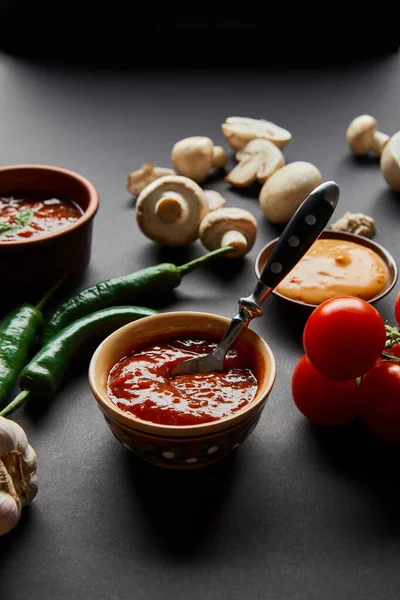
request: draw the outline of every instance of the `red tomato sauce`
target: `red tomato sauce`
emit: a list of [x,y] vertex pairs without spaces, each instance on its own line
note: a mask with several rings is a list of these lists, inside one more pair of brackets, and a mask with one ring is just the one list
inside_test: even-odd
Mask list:
[[258,386],[257,380],[249,366],[249,357],[233,348],[227,353],[224,372],[213,372],[205,374],[190,374],[168,378],[172,368],[181,361],[210,353],[216,348],[216,342],[194,337],[189,338],[181,338],[144,346],[119,360],[108,373],[107,392],[112,401],[122,410],[143,420],[166,425],[191,425],[211,422],[233,414],[252,402],[257,392]]
[[81,209],[74,203],[70,201],[32,193],[24,196],[18,195],[14,197],[0,197],[0,241],[3,242],[19,240],[35,237],[48,233],[57,231],[65,228],[79,219],[83,213]]

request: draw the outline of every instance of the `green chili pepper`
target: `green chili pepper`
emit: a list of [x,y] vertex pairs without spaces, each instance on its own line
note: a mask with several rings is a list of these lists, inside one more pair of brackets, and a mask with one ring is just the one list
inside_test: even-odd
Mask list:
[[0,416],[7,416],[12,413],[26,402],[30,396],[39,397],[50,397],[54,395],[60,386],[75,355],[87,341],[99,334],[107,335],[121,326],[140,318],[158,314],[157,311],[145,308],[132,306],[121,306],[98,311],[79,319],[62,330],[44,346],[23,370],[19,377],[20,393],[13,401],[0,412]]
[[104,308],[133,302],[140,295],[160,290],[171,290],[179,285],[182,277],[194,269],[233,249],[229,246],[218,249],[188,263],[181,266],[165,263],[152,267],[143,269],[127,275],[105,281],[84,290],[80,292],[60,305],[50,317],[43,330],[42,343],[46,344],[59,331],[70,323],[83,316]]
[[22,304],[9,313],[0,323],[0,408],[5,405],[5,400],[15,383],[27,359],[28,354],[36,335],[43,324],[43,318],[41,310],[49,298],[60,286],[66,278],[62,278],[54,287],[49,290],[36,306],[29,304]]

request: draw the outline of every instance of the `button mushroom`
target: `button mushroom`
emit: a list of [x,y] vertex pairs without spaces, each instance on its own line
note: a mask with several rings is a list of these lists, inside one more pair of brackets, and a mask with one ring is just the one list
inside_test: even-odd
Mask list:
[[214,146],[213,142],[209,137],[195,136],[182,139],[173,146],[171,158],[175,168],[180,174],[189,178],[199,183],[205,180],[212,168],[223,168],[227,163],[227,158],[224,149],[219,146]]
[[200,223],[209,211],[207,199],[202,189],[193,180],[180,176],[166,176],[153,182],[144,189],[138,197],[136,205],[136,218],[141,231],[148,237],[154,241],[167,246],[181,246],[189,244],[197,239]]
[[225,199],[220,193],[213,190],[204,190],[204,195],[205,193],[208,203],[210,212],[211,211],[218,209],[216,208],[221,208],[225,206],[226,205],[226,201]]
[[130,193],[136,196],[149,184],[159,178],[170,175],[175,175],[175,171],[173,169],[158,167],[152,163],[144,163],[140,169],[130,173],[127,178],[127,182],[126,187]]
[[262,119],[257,119],[242,117],[229,117],[221,126],[224,134],[228,142],[233,149],[239,150],[245,147],[248,142],[254,139],[265,139],[272,142],[281,149],[290,141],[292,136],[290,132],[272,123]]
[[202,243],[209,250],[213,250],[227,246],[232,246],[236,249],[225,256],[234,258],[242,256],[249,252],[253,246],[256,237],[257,229],[257,224],[256,220],[252,214],[245,210],[231,207],[217,209],[211,212],[205,217],[201,223],[199,232]]
[[380,166],[384,177],[390,187],[396,191],[400,191],[400,130],[390,138],[390,139],[383,151],[380,162]]
[[372,115],[362,115],[355,118],[350,124],[346,132],[346,139],[349,146],[353,153],[357,156],[365,156],[369,151],[373,151],[379,156],[380,156],[389,139],[388,135],[376,130],[377,125],[377,121]]
[[259,198],[260,206],[265,216],[273,223],[287,223],[307,196],[318,186],[322,183],[321,173],[315,166],[307,162],[299,161],[288,164],[272,174],[263,186],[260,192]]
[[257,179],[260,183],[264,183],[272,173],[284,166],[285,160],[281,150],[273,143],[265,139],[253,139],[241,150],[235,155],[239,163],[228,175],[225,180],[237,187],[244,187],[249,185]]

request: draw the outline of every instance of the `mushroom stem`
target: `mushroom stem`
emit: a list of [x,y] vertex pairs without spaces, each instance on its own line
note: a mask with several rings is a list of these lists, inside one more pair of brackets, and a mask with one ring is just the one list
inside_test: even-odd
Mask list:
[[376,131],[371,140],[370,145],[370,149],[376,153],[379,157],[381,155],[384,148],[390,138],[390,136],[382,132],[378,131]]
[[221,247],[230,246],[234,247],[236,250],[239,249],[245,252],[247,248],[248,244],[246,238],[243,234],[238,231],[234,230],[230,230],[223,235],[221,239]]
[[186,200],[179,194],[175,192],[165,192],[157,202],[154,209],[159,218],[167,222],[174,222],[180,219],[184,213],[188,211]]
[[212,167],[216,168],[220,168],[224,167],[227,163],[227,157],[224,149],[220,146],[214,146],[213,150],[212,163]]

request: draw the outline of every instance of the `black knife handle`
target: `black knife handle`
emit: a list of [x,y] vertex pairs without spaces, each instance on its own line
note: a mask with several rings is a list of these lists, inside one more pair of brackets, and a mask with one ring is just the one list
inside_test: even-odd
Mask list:
[[339,187],[335,182],[329,181],[318,186],[302,203],[287,225],[277,242],[260,276],[260,281],[269,288],[275,288],[300,260],[325,228],[337,205],[339,197]]

